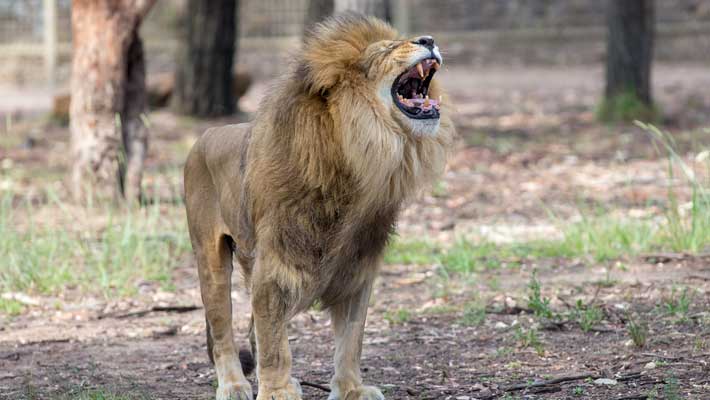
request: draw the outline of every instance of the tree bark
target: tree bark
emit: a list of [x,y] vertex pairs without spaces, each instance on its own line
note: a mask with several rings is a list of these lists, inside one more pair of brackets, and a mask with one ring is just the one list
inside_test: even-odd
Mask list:
[[605,95],[608,100],[620,95],[634,94],[642,103],[652,106],[651,79],[651,69],[654,39],[655,7],[654,0],[609,0],[607,7],[608,36],[607,43],[606,82]]
[[175,110],[180,113],[200,117],[213,117],[233,114],[236,110],[236,100],[232,92],[233,82],[232,68],[235,56],[237,0],[192,0],[188,2],[183,34],[182,43],[178,51],[175,93],[173,103]]
[[391,22],[392,18],[392,14],[390,0],[335,0],[335,12],[338,13],[348,11],[354,11],[369,15],[373,15],[386,21]]
[[145,110],[145,68],[142,46],[138,31],[141,22],[156,0],[72,0],[72,24],[73,46],[71,87],[70,124],[73,159],[72,176],[72,192],[76,201],[86,201],[88,197],[137,200],[140,194],[140,181],[147,143],[147,130],[143,123],[143,114]]
[[335,9],[335,0],[309,0],[307,11],[304,23],[304,34],[308,32],[316,24],[333,14]]

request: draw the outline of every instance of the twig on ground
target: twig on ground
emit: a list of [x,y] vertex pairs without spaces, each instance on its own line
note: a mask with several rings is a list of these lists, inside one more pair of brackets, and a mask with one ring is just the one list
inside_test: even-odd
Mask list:
[[323,385],[318,384],[309,382],[307,381],[301,380],[300,382],[301,386],[307,386],[319,389],[326,392],[331,392],[331,389]]
[[524,383],[507,386],[502,388],[502,390],[507,392],[521,390],[529,388],[547,386],[572,381],[583,380],[589,378],[595,379],[600,376],[589,373],[582,374],[563,376],[548,380],[537,381],[530,383]]
[[[582,374],[563,376],[548,380],[537,381],[530,383],[523,383],[507,386],[500,388],[505,392],[509,392],[534,388],[558,385],[558,384],[573,381],[589,379],[596,379],[600,378],[600,375],[585,373],[587,374]],[[632,380],[641,377],[641,373],[635,372],[614,379],[618,381],[623,381]]]
[[652,353],[641,353],[641,355],[654,358],[655,359],[660,359],[668,361],[677,361],[685,359],[685,357],[683,356],[666,356],[658,354]]
[[660,253],[649,253],[641,255],[641,257],[644,261],[651,262],[659,262],[680,261],[688,259],[697,259],[710,258],[710,253],[683,253],[665,252]]
[[510,307],[505,307],[501,309],[489,306],[484,310],[488,314],[510,315],[525,314],[532,314],[532,310],[518,306]]
[[194,305],[190,305],[188,306],[154,306],[148,309],[128,312],[124,313],[120,313],[116,312],[99,315],[97,318],[102,319],[110,318],[121,319],[133,317],[141,317],[153,312],[166,312],[183,313],[192,311],[197,310],[202,307]]

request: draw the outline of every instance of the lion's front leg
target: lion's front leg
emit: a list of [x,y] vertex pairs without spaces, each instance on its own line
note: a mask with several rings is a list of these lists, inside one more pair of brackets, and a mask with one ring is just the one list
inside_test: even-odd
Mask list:
[[263,276],[263,263],[260,267],[258,259],[252,287],[252,305],[256,340],[258,391],[257,400],[301,400],[302,393],[299,383],[290,376],[291,368],[291,353],[289,347],[286,326],[288,314],[293,296],[272,280]]
[[363,385],[360,370],[360,362],[365,323],[368,305],[372,288],[372,281],[365,283],[363,288],[350,298],[331,307],[331,316],[334,329],[336,348],[334,360],[335,364],[335,373],[331,381],[331,393],[328,400],[383,400],[384,396],[377,387]]

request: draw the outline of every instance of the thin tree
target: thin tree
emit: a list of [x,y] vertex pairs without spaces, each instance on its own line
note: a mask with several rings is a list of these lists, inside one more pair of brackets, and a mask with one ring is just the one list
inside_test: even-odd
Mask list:
[[608,27],[605,99],[602,108],[602,119],[631,119],[645,117],[653,110],[653,101],[651,87],[651,73],[654,39],[655,17],[655,0],[609,0],[607,6],[607,21]]
[[139,27],[156,0],[72,0],[72,37],[73,43],[71,89],[70,124],[73,159],[72,176],[72,191],[76,200],[84,201],[88,192],[99,197],[134,200],[140,198],[140,187],[144,161],[147,150],[148,132],[144,122],[146,109],[145,80],[145,63]]
[[391,21],[392,13],[390,0],[335,0],[335,12],[338,13],[346,11],[356,11],[368,15],[372,15],[387,21]]
[[236,25],[238,5],[237,0],[190,0],[187,5],[187,11],[185,15],[183,37],[178,51],[176,81],[173,103],[175,110],[180,113],[200,117],[213,117],[233,114],[236,110],[236,100],[233,93],[233,64],[235,56],[235,46],[237,29]]

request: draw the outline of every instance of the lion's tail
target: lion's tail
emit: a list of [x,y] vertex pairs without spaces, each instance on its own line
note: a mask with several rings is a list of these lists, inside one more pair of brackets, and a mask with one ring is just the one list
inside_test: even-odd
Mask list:
[[253,372],[256,366],[256,360],[252,355],[251,351],[245,348],[241,348],[239,351],[239,358],[243,373],[248,376],[252,372]]
[[[249,333],[250,342],[252,349],[251,351],[245,348],[241,348],[238,354],[242,370],[245,376],[253,372],[256,366],[255,353],[256,355],[255,336],[253,326],[253,318],[252,316]],[[211,329],[208,321],[206,325],[207,347],[207,351],[210,362],[214,365],[213,346],[213,341],[211,335]]]

